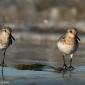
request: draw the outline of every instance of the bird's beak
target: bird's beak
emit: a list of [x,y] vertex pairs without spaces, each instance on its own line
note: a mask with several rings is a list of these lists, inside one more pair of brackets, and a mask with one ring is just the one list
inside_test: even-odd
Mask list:
[[15,39],[11,34],[11,38],[15,41]]
[[76,36],[79,41],[80,41],[80,38],[77,36]]

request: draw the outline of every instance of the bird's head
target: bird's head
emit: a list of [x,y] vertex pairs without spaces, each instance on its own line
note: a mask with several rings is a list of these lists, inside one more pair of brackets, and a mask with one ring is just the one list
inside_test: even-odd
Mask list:
[[6,26],[2,27],[1,31],[4,32],[9,33],[7,34],[11,34],[12,30],[10,27]]
[[12,36],[11,32],[12,34],[12,29],[10,27],[6,26],[5,26],[1,28],[1,32],[7,33],[14,41],[16,39]]
[[70,27],[67,31],[68,36],[72,37],[76,37],[79,41],[80,40],[78,36],[78,30],[74,27]]

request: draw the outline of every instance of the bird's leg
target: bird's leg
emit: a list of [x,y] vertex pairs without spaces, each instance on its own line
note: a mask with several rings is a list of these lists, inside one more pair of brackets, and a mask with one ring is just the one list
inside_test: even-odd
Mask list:
[[71,56],[70,59],[70,64],[69,68],[73,68],[72,63],[73,54],[69,55]]
[[3,54],[4,56],[3,55],[2,65],[4,68],[5,64],[5,61],[4,63],[6,53],[6,49]]
[[69,65],[70,69],[72,66],[72,57],[70,60],[70,67]]
[[64,69],[67,69],[67,66],[65,62],[65,58],[63,54],[63,60],[64,64],[63,65]]
[[1,62],[2,70],[2,79],[4,83],[4,68],[5,64],[4,60],[5,60],[6,49],[5,48],[3,55],[2,64]]

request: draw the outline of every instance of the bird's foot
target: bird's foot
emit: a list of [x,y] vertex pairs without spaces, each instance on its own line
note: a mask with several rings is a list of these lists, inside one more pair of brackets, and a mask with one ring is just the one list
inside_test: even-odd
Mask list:
[[64,70],[67,70],[68,68],[66,64],[63,65]]
[[68,70],[72,71],[74,68],[71,64],[68,68]]
[[5,63],[1,63],[0,66],[4,67],[8,67],[7,66]]

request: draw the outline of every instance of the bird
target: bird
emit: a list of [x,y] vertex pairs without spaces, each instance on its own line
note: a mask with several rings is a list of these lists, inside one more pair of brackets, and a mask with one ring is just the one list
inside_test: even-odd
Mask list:
[[[72,63],[72,59],[74,55],[74,54],[78,48],[80,39],[78,36],[78,31],[76,27],[69,27],[66,32],[66,33],[59,37],[57,41],[57,45],[58,49],[62,52],[63,56],[62,54],[63,60],[64,64],[63,62],[63,68],[65,69],[69,69],[67,68],[72,69],[73,68]],[[66,55],[70,56],[70,63],[69,67],[66,65],[65,58]]]
[[12,35],[12,28],[8,26],[1,26],[0,29],[0,50],[3,51],[3,58],[1,63],[2,67],[5,66],[5,62],[4,62],[7,48],[11,45],[12,45],[14,39],[15,42],[15,39]]

